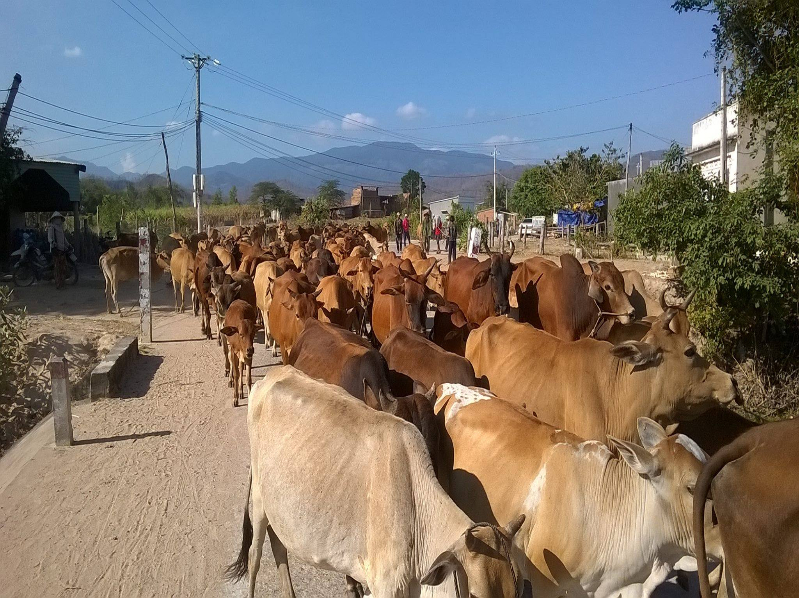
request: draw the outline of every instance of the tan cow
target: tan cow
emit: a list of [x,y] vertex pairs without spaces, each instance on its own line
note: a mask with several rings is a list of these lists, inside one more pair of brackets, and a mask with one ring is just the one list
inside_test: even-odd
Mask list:
[[239,401],[243,395],[243,387],[246,383],[248,397],[251,391],[252,383],[252,359],[254,352],[253,340],[256,332],[259,328],[255,323],[256,315],[255,308],[247,302],[237,298],[229,306],[225,315],[225,324],[219,332],[226,337],[226,359],[230,365],[230,378],[229,385],[233,387],[234,393],[233,406],[237,408]]
[[[185,290],[187,286],[193,287],[195,264],[195,257],[188,248],[180,247],[173,250],[171,256],[168,261],[169,269],[172,279],[173,289],[175,297],[175,311],[181,313],[185,311],[184,303],[185,299]],[[198,314],[194,300],[194,292],[192,289],[192,304],[195,316]],[[178,305],[178,286],[180,286],[180,305]]]
[[412,261],[414,271],[418,274],[422,274],[428,270],[432,264],[433,267],[427,279],[426,283],[428,288],[444,297],[445,287],[445,273],[442,273],[437,259],[432,257],[424,259],[417,259]]
[[318,284],[316,300],[318,307],[318,313],[317,317],[319,321],[332,323],[348,330],[354,328],[356,305],[352,285],[342,277],[334,275],[323,278]]
[[[304,275],[293,270],[288,270],[275,280],[273,288],[273,300],[267,316],[270,332],[281,350],[281,355],[284,365],[288,363],[289,355],[294,342],[302,331],[306,319],[317,317],[318,309],[316,298],[320,291],[316,291]],[[275,345],[273,345],[273,356],[276,356]]]
[[[253,597],[265,536],[269,536],[284,596],[294,596],[286,552],[326,569],[337,571],[368,588],[373,598],[408,598],[421,595],[422,587],[444,585],[450,595],[466,598],[516,598],[523,590],[518,564],[511,557],[511,542],[524,518],[517,518],[505,528],[475,523],[458,509],[436,481],[422,436],[413,425],[391,415],[374,410],[336,386],[317,381],[291,367],[274,368],[253,389],[248,408],[248,426],[252,459],[241,549],[237,560],[227,571],[234,580],[249,573],[249,597]],[[252,500],[253,521],[249,518],[249,496]]]
[[[449,493],[467,515],[502,525],[521,511],[527,516],[513,543],[526,555],[524,575],[531,583],[534,598],[557,598],[568,596],[607,598],[633,595],[624,589],[640,585],[634,594],[646,598],[670,575],[678,560],[694,553],[691,523],[692,490],[706,457],[693,441],[681,435],[668,437],[663,428],[651,419],[639,418],[636,427],[642,445],[610,438],[620,458],[600,442],[588,441],[548,425],[522,410],[482,389],[446,384],[439,388],[436,412],[443,417],[452,452],[440,463],[445,475],[449,472]],[[719,553],[717,542],[712,548],[714,555]]]
[[[129,280],[139,279],[139,268],[138,247],[119,246],[110,249],[101,255],[99,259],[99,265],[105,281],[105,291],[107,302],[107,313],[113,313],[111,306],[112,300],[116,312],[122,315],[117,300],[118,285]],[[168,268],[168,262],[165,254],[157,256],[151,253],[150,260],[152,282],[158,282],[165,268]]]
[[466,347],[466,356],[474,367],[478,381],[482,377],[493,392],[537,415],[541,420],[587,439],[605,441],[608,434],[630,441],[636,438],[636,421],[638,417],[650,417],[665,426],[686,419],[692,419],[715,405],[727,405],[740,398],[734,379],[700,356],[695,347],[685,336],[673,333],[668,327],[668,320],[675,310],[668,310],[641,341],[631,341],[614,346],[607,342],[589,339],[571,342],[563,341],[531,326],[502,317],[490,318],[470,334]]
[[226,274],[233,274],[237,269],[236,261],[232,253],[220,245],[215,245],[212,250],[219,258],[221,262]]
[[271,334],[268,319],[268,315],[273,298],[273,285],[275,280],[285,272],[281,269],[275,261],[266,261],[261,263],[257,266],[254,278],[254,282],[257,306],[260,312],[265,329],[265,344],[271,347],[274,356],[276,353],[275,341]]
[[408,259],[412,262],[415,260],[423,260],[428,258],[422,247],[413,243],[410,243],[402,250],[401,257],[402,260]]

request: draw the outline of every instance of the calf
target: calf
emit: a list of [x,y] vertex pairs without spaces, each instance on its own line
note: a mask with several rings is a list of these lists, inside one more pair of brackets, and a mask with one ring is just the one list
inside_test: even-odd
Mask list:
[[[173,250],[168,262],[169,268],[171,274],[174,294],[175,296],[175,309],[176,313],[184,313],[185,291],[187,285],[191,287],[194,280],[195,261],[195,257],[190,250],[182,247],[178,247]],[[180,287],[180,305],[178,305],[178,284]],[[192,306],[195,307],[194,296],[194,291],[192,291]],[[197,313],[195,308],[194,314],[196,317]]]
[[694,518],[693,525],[702,598],[712,598],[705,559],[705,527],[702,515],[707,497],[712,485],[713,505],[723,548],[725,566],[737,596],[749,598],[785,598],[796,595],[796,585],[799,574],[799,494],[799,421],[788,420],[762,425],[745,433],[717,453],[707,462],[696,484],[693,501]]
[[[111,307],[111,301],[113,301],[115,311],[121,315],[117,299],[118,284],[129,280],[138,279],[139,275],[138,247],[119,246],[111,248],[100,256],[99,265],[105,281],[105,291],[107,302],[107,313],[114,313]],[[160,260],[152,253],[150,259],[152,281],[157,282],[162,274],[166,265],[163,255]]]
[[214,269],[222,266],[221,262],[216,254],[207,250],[201,250],[196,253],[194,278],[197,301],[202,310],[201,317],[201,333],[205,335],[206,339],[211,339],[211,321],[209,300],[213,298],[211,297],[212,285],[212,275]]
[[435,411],[443,418],[451,452],[443,460],[444,476],[449,473],[449,495],[471,517],[501,524],[512,519],[521,510],[527,517],[515,540],[516,547],[525,554],[523,576],[532,583],[532,597],[551,598],[574,595],[592,598],[614,598],[631,595],[624,588],[644,583],[635,595],[648,598],[672,571],[681,557],[694,555],[691,521],[692,490],[706,455],[685,436],[668,436],[662,427],[651,419],[641,418],[636,422],[641,445],[610,438],[620,458],[603,444],[586,440],[541,422],[528,413],[482,389],[451,385],[440,386]]
[[227,338],[227,359],[230,364],[230,372],[229,385],[233,387],[234,396],[233,407],[238,406],[239,401],[243,394],[243,386],[246,382],[248,397],[252,386],[252,359],[254,352],[253,340],[258,327],[255,322],[255,309],[247,302],[237,299],[232,302],[228,308],[225,317],[225,325],[220,332]]
[[447,581],[449,593],[463,597],[512,598],[522,595],[522,581],[510,545],[524,518],[515,519],[505,527],[474,523],[457,507],[437,483],[421,435],[410,423],[369,408],[336,386],[317,381],[289,366],[273,370],[254,387],[248,406],[251,463],[248,497],[252,496],[254,527],[245,504],[242,545],[237,561],[228,568],[228,576],[238,580],[249,571],[249,596],[253,597],[265,536],[269,536],[284,596],[294,596],[288,564],[287,551],[304,560],[344,574],[368,588],[374,598],[407,598],[420,595],[423,586],[438,586]]
[[444,350],[423,336],[404,327],[398,327],[391,332],[381,347],[380,352],[387,362],[392,380],[392,390],[398,394],[409,394],[414,391],[413,385],[408,385],[408,381],[419,383],[427,390],[438,384],[448,382],[471,386],[476,386],[474,370],[470,362],[462,357]]

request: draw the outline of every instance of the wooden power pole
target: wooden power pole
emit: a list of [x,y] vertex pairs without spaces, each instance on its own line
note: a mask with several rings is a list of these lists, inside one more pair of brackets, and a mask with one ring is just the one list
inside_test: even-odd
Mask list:
[[169,164],[167,147],[165,141],[165,136],[163,132],[161,132],[162,142],[165,154],[166,172],[171,204],[172,212],[172,232],[177,232],[176,217],[176,210],[174,200]]
[[21,76],[17,72],[13,79],[11,87],[8,94],[7,99],[0,114],[0,138],[5,132],[7,124],[19,86],[22,80]]

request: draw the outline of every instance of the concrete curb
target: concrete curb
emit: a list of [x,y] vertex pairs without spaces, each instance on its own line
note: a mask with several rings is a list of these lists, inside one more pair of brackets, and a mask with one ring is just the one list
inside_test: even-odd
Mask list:
[[105,358],[92,371],[90,379],[90,400],[94,401],[106,397],[112,397],[118,389],[119,383],[126,368],[139,354],[137,337],[123,337],[117,341]]

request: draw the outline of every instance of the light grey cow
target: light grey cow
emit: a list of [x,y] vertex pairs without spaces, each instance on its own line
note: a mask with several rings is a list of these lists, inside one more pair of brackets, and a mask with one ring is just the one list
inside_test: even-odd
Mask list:
[[413,425],[383,412],[373,410],[338,387],[312,379],[289,365],[275,369],[253,387],[248,409],[251,462],[248,502],[252,499],[253,521],[245,507],[242,545],[238,559],[228,570],[229,578],[240,579],[249,570],[249,596],[253,597],[263,544],[268,532],[285,598],[294,598],[287,558],[287,550],[306,562],[347,575],[351,596],[357,580],[376,598],[408,598],[430,593],[430,586],[440,586],[435,594],[477,598],[511,598],[522,595],[523,583],[518,565],[511,556],[512,539],[525,518],[519,517],[505,528],[471,521],[452,501],[437,482],[423,438]]

